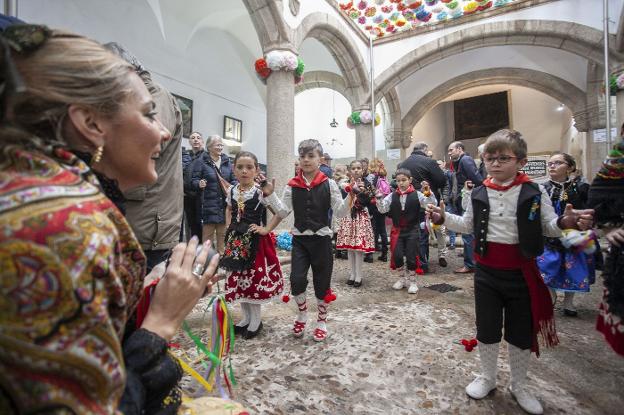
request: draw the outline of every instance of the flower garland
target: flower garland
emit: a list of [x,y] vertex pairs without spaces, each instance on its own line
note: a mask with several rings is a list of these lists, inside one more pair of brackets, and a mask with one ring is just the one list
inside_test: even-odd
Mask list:
[[288,251],[291,251],[292,247],[292,234],[287,231],[283,231],[278,234],[276,239],[278,248],[281,249]]
[[290,51],[278,50],[274,50],[267,53],[265,58],[260,58],[256,60],[254,65],[256,74],[261,81],[266,84],[266,79],[270,76],[273,71],[287,71],[294,72],[294,80],[296,84],[298,84],[303,81],[303,76],[305,65],[302,59]]
[[[354,111],[347,119],[346,123],[347,127],[351,129],[355,128],[355,125],[362,124],[369,124],[373,121],[373,117],[371,111],[367,110],[361,111]],[[377,126],[381,123],[381,119],[379,114],[375,113],[374,125]]]

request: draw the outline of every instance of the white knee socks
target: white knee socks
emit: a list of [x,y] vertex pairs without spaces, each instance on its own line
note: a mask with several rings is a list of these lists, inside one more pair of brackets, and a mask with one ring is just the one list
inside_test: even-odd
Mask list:
[[325,300],[317,299],[317,307],[318,311],[317,324],[317,328],[319,328],[325,331],[327,331],[326,323],[329,304],[324,301]]
[[526,383],[526,379],[527,373],[531,350],[529,349],[524,350],[508,343],[509,360],[511,376],[511,386],[513,390],[521,389]]
[[355,251],[354,253],[353,251],[354,257],[354,261],[355,261],[354,265],[355,273],[355,281],[357,282],[361,282],[362,278],[362,269],[364,253],[360,251]]
[[574,306],[574,297],[575,293],[573,292],[565,292],[564,295],[564,301],[563,305],[564,309],[570,310],[572,311],[576,311],[575,307]]
[[482,376],[486,378],[489,381],[496,383],[497,367],[497,362],[499,351],[499,347],[500,343],[486,344],[479,342],[478,347],[481,362],[482,372]]
[[307,320],[307,309],[306,298],[306,294],[305,292],[295,296],[294,297],[299,310],[296,320],[302,322],[306,322]]
[[246,302],[241,302],[241,308],[243,313],[243,317],[241,321],[235,325],[242,327],[249,325],[251,318],[251,313],[250,304]]
[[350,276],[349,280],[353,282],[356,278],[356,271],[355,260],[356,260],[354,251],[348,250],[347,253],[349,262],[350,270]]
[[251,303],[247,305],[250,309],[250,321],[247,329],[250,331],[256,331],[258,328],[261,322],[261,304],[251,304]]

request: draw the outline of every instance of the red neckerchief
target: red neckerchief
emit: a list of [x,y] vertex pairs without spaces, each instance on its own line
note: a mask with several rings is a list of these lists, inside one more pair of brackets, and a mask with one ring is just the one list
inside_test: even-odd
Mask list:
[[404,192],[399,189],[398,187],[396,191],[399,196],[406,195],[415,191],[415,189],[411,183],[409,186]]
[[319,185],[329,178],[319,170],[318,170],[312,182],[308,185],[305,180],[303,176],[303,172],[300,170],[298,175],[291,179],[288,183],[289,186],[293,187],[309,189],[313,188]]
[[518,173],[512,183],[506,186],[498,185],[492,182],[492,178],[489,177],[483,181],[483,185],[494,190],[499,191],[505,191],[517,185],[526,183],[531,182],[530,177],[524,173]]

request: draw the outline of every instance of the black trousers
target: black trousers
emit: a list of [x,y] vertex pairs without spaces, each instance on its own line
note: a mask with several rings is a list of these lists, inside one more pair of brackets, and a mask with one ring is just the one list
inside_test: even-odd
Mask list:
[[200,213],[201,213],[200,202],[199,196],[184,196],[184,215],[190,230],[190,235],[187,235],[187,239],[195,235],[198,236],[199,240],[202,241],[202,227]]
[[372,225],[374,233],[374,240],[376,245],[379,238],[381,238],[381,252],[385,254],[388,250],[388,237],[386,228],[385,221],[386,216],[378,211],[374,211],[371,218]]
[[414,271],[416,268],[416,258],[420,257],[419,236],[419,230],[416,225],[413,229],[402,229],[398,238],[393,252],[392,252],[394,263],[398,269],[404,265],[404,256],[406,260],[408,270]]
[[295,296],[305,292],[308,284],[307,275],[309,269],[312,268],[313,283],[316,299],[324,299],[327,291],[330,287],[333,268],[332,241],[330,236],[323,236],[311,235],[307,236],[295,235],[292,240],[291,263],[291,294]]
[[501,341],[503,324],[504,322],[504,337],[507,342],[521,349],[529,349],[532,344],[532,319],[530,295],[524,278],[520,270],[500,270],[487,267],[481,264],[477,264],[474,281],[477,339],[481,342],[487,344],[497,343]]

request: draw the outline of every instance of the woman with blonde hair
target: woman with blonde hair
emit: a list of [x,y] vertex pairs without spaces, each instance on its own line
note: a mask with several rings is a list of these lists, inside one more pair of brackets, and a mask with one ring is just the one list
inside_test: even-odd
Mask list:
[[175,246],[164,274],[135,323],[127,324],[142,296],[146,262],[143,251],[115,202],[122,206],[121,192],[134,186],[152,183],[157,179],[155,164],[162,142],[170,139],[170,134],[159,121],[151,95],[131,65],[111,53],[96,42],[77,35],[33,25],[9,26],[0,36],[0,227],[0,299],[0,413],[139,413],[174,412],[181,399],[176,386],[182,371],[167,352],[167,344],[203,293],[210,292],[217,256],[208,264],[208,243],[197,257],[198,240]]

